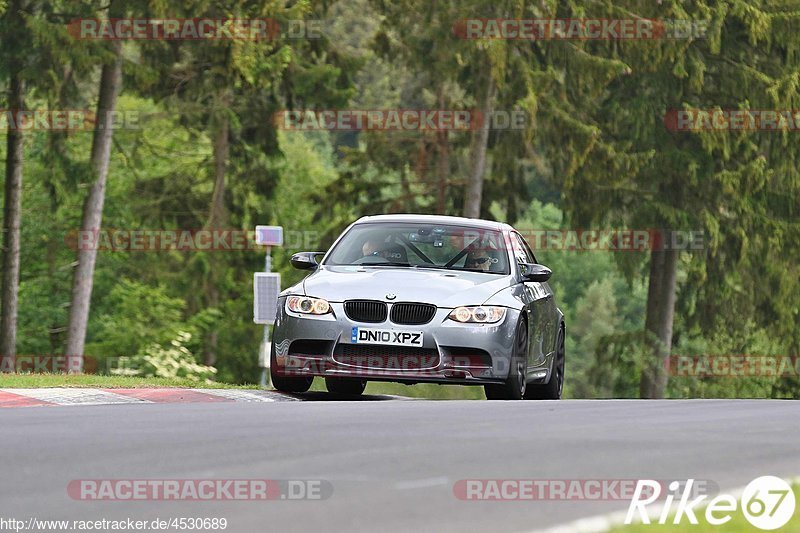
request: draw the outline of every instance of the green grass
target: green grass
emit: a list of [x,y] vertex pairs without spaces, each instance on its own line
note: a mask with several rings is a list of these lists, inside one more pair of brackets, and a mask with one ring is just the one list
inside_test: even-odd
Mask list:
[[207,383],[194,381],[183,378],[165,378],[97,375],[91,374],[54,374],[42,373],[18,374],[0,373],[0,388],[44,388],[57,387],[80,388],[90,387],[103,388],[156,388],[163,387],[190,388],[224,388],[255,389],[260,388],[256,385],[233,385],[222,383]]
[[[369,382],[366,387],[365,394],[376,395],[396,395],[416,398],[435,399],[485,400],[483,387],[479,386],[439,385],[422,383],[414,385],[406,385],[397,383],[381,382]],[[311,391],[326,391],[323,378],[315,378]]]
[[[672,517],[663,525],[652,523],[648,525],[644,524],[634,524],[622,526],[613,529],[608,533],[680,533],[688,531],[695,533],[749,533],[755,531],[760,531],[750,524],[741,512],[741,502],[738,502],[736,511],[732,512],[730,521],[720,526],[712,526],[705,521],[705,508],[699,508],[694,512],[698,519],[698,525],[690,525],[684,516],[680,525],[671,524]],[[800,485],[794,485],[793,490],[797,504],[794,515],[785,526],[772,531],[783,533],[800,533]]]

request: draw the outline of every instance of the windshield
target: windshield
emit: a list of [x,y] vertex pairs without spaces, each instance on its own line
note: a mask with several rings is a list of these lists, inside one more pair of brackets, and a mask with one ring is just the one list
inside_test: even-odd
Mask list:
[[435,225],[420,223],[366,223],[353,226],[336,245],[324,262],[325,265],[397,266],[404,267],[430,268],[482,272],[505,275],[510,272],[502,232],[457,225]]

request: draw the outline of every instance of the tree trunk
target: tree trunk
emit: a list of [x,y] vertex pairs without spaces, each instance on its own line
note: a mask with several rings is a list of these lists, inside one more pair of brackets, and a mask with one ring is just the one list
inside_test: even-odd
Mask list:
[[[103,66],[101,77],[96,121],[91,154],[91,167],[94,180],[84,206],[82,231],[95,231],[100,229],[101,225],[113,132],[112,125],[112,114],[115,110],[122,82],[121,63],[121,41],[114,41],[112,45],[116,54],[114,62]],[[72,296],[67,333],[66,355],[71,357],[69,366],[71,371],[83,371],[83,356],[93,283],[93,276],[97,253],[96,249],[79,249],[76,268],[74,272]]]
[[226,222],[227,216],[224,199],[226,191],[226,180],[227,162],[229,154],[229,126],[227,118],[223,118],[215,135],[213,150],[215,173],[215,180],[209,219],[209,224],[210,228],[221,228]]
[[[436,164],[437,196],[436,213],[442,215],[446,215],[446,196],[450,170],[449,133],[447,129],[440,129],[436,134],[437,159]],[[438,92],[438,97],[439,109],[446,109],[446,103],[444,93],[444,88],[440,85]]]
[[480,128],[476,132],[472,148],[472,164],[466,190],[464,212],[464,217],[475,218],[480,218],[484,174],[486,165],[486,157],[490,127],[490,119],[493,113],[495,90],[495,83],[490,72],[482,111],[482,120]]
[[399,170],[400,174],[401,195],[392,205],[389,212],[398,213],[410,212],[407,206],[412,197],[408,175],[406,167],[402,166]]
[[438,150],[437,165],[437,214],[443,215],[446,214],[446,199],[447,185],[450,169],[448,130],[442,130],[437,132],[437,146]]
[[[48,134],[47,148],[44,154],[44,163],[49,167],[55,170],[48,175],[45,181],[45,187],[50,199],[50,215],[56,221],[59,205],[59,196],[57,184],[63,182],[66,178],[65,166],[68,159],[68,133],[63,131],[51,130]],[[59,274],[59,258],[64,242],[63,237],[54,232],[47,235],[45,257],[49,282],[49,290],[51,295],[60,295],[62,291],[62,286]],[[50,107],[60,109],[70,109],[72,101],[69,96],[69,87],[72,82],[74,72],[71,65],[63,65],[60,74],[63,80],[59,83],[57,97]],[[66,325],[56,318],[49,326],[50,353],[61,353],[65,343]]]
[[647,344],[650,354],[643,367],[640,382],[640,397],[652,399],[664,398],[667,381],[666,365],[672,346],[672,337],[676,291],[676,277],[678,252],[674,250],[652,250],[646,314],[645,329],[648,337]]
[[[2,306],[0,312],[0,358],[8,357],[6,364],[0,364],[0,369],[11,370],[15,367],[13,360],[16,355],[16,339],[20,261],[21,196],[22,192],[24,135],[21,129],[10,128],[7,134],[7,151],[6,160],[3,232]],[[24,110],[24,81],[21,79],[19,69],[14,68],[9,83],[8,103],[11,110]]]
[[[215,133],[213,150],[215,173],[215,179],[208,226],[212,230],[223,228],[227,222],[227,215],[225,207],[226,175],[229,153],[229,120],[223,115]],[[221,300],[221,296],[217,274],[221,271],[221,266],[217,264],[218,258],[212,255],[212,268],[210,274],[208,291],[210,307],[219,307]],[[218,342],[218,332],[215,328],[209,334],[204,347],[204,364],[214,366],[217,360]]]

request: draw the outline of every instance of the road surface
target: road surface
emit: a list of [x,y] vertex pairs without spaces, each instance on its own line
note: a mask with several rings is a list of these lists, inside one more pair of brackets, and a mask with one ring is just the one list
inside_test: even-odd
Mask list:
[[[191,517],[227,518],[229,532],[280,531],[530,531],[627,508],[627,501],[464,501],[454,496],[454,483],[466,479],[710,479],[722,489],[740,487],[759,475],[800,476],[800,402],[733,400],[504,402],[468,401],[315,401],[326,397],[318,393],[298,402],[116,405],[0,409],[0,518],[89,520],[122,519],[146,520]],[[333,491],[325,500],[281,501],[85,501],[72,499],[66,490],[71,480],[88,479],[325,479]]]

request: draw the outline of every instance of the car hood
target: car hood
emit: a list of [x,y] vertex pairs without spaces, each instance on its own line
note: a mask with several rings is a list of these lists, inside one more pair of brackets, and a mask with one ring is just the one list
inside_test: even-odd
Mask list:
[[441,307],[456,307],[462,305],[477,305],[483,303],[497,292],[510,286],[510,276],[469,272],[461,272],[449,270],[378,267],[377,268],[350,266],[330,267],[324,266],[303,280],[302,284],[305,295],[322,298],[335,302],[354,299],[372,299],[385,301],[387,294],[395,294],[395,301],[408,301],[428,303]]

